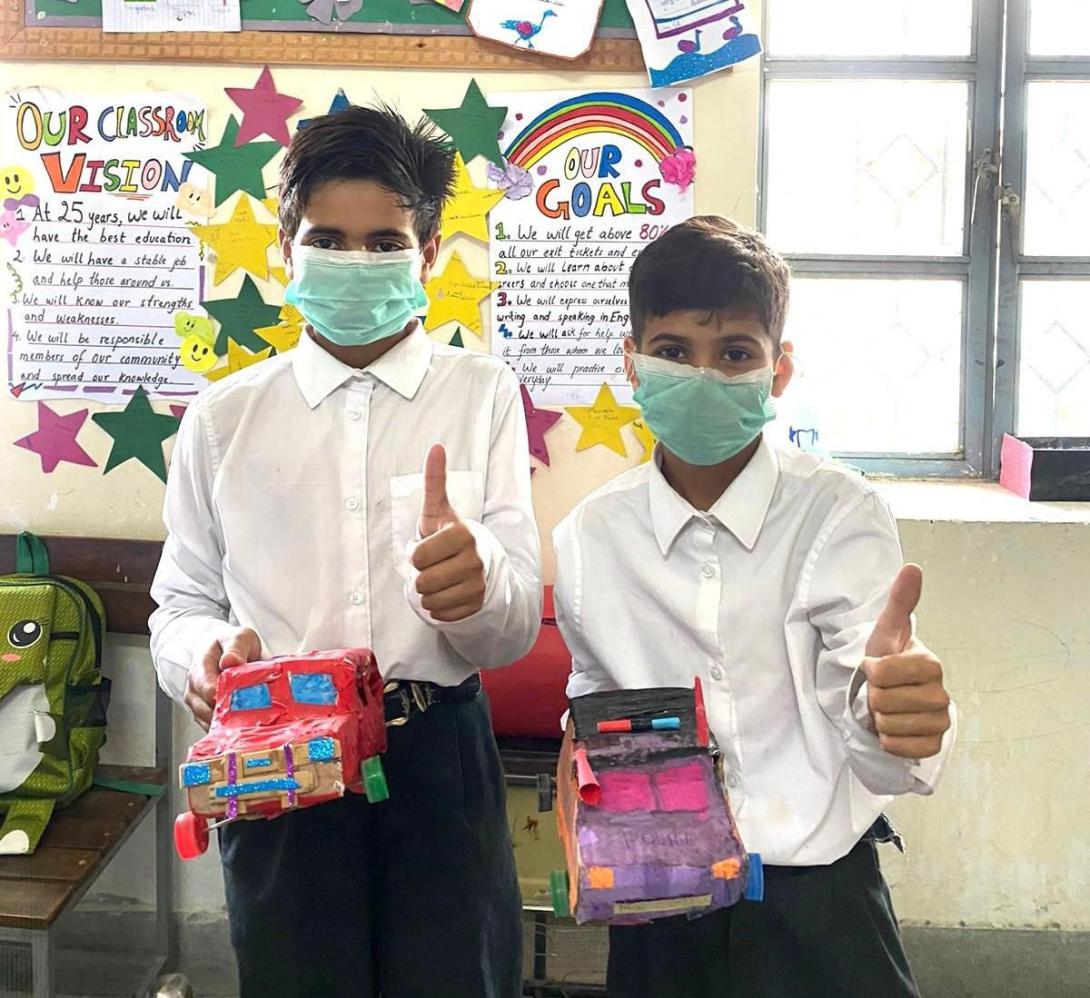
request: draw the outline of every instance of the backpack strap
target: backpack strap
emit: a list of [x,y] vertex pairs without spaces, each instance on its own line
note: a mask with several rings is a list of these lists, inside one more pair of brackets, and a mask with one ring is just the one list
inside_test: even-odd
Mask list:
[[50,564],[47,550],[41,539],[32,533],[24,531],[17,536],[16,543],[16,570],[17,574],[48,575],[50,571]]

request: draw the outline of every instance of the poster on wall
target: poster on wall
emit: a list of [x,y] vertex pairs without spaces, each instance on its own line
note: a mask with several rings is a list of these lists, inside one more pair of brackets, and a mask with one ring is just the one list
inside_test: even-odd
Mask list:
[[195,395],[205,379],[181,365],[174,316],[197,309],[203,296],[200,248],[180,208],[182,188],[204,171],[182,155],[208,142],[206,108],[196,97],[167,92],[91,97],[34,87],[10,92],[0,113],[0,209],[0,262],[4,280],[7,389],[10,397],[33,400],[82,397],[108,403],[124,403],[140,385],[153,397]]
[[489,213],[491,274],[498,287],[493,299],[492,350],[513,368],[537,405],[591,404],[605,382],[622,401],[632,398],[623,367],[623,340],[629,333],[627,279],[631,264],[641,249],[671,226],[693,215],[694,152],[691,91],[677,89],[591,92],[520,92],[489,95],[492,102],[509,106],[500,141],[506,166],[489,166],[490,179],[507,194]]
[[105,33],[191,32],[239,32],[241,28],[240,7],[239,0],[102,0],[102,26]]
[[470,28],[478,36],[529,52],[571,60],[581,57],[590,49],[601,11],[602,0],[472,0],[467,19]]
[[759,54],[761,50],[759,38],[750,23],[756,19],[741,0],[627,0],[628,9],[636,28],[651,85],[656,87],[676,85],[718,72]]

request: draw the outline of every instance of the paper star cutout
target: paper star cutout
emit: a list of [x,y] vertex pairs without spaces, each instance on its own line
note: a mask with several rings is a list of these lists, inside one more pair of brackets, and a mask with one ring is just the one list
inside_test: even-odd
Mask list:
[[648,462],[652,455],[656,439],[644,420],[641,418],[634,421],[631,425],[637,439],[644,449],[644,453],[639,463],[642,464]]
[[424,288],[430,302],[424,324],[426,330],[431,330],[455,319],[474,332],[481,333],[480,303],[499,287],[498,283],[474,277],[467,269],[459,254],[454,252],[442,273],[430,279]]
[[180,420],[188,407],[186,405],[172,404],[169,406],[171,414]]
[[488,105],[475,79],[470,82],[461,105],[457,108],[437,109],[424,109],[424,113],[450,136],[467,164],[478,155],[482,155],[497,165],[503,166],[504,162],[498,143],[498,134],[507,115],[507,108]]
[[464,341],[462,335],[462,330],[458,327],[449,342],[450,346],[464,349],[465,347]]
[[227,364],[205,374],[206,379],[214,382],[267,359],[272,355],[273,348],[269,346],[259,352],[251,352],[240,346],[233,339],[229,338],[227,352]]
[[275,325],[257,328],[253,331],[274,348],[277,353],[283,353],[295,347],[300,338],[305,320],[302,315],[293,305],[285,304],[280,310],[280,322]]
[[565,409],[581,426],[582,430],[576,449],[580,451],[599,444],[607,447],[623,457],[627,457],[627,452],[620,432],[623,427],[640,418],[641,412],[638,407],[619,406],[608,384],[602,384],[593,406],[570,406]]
[[227,352],[228,338],[234,338],[236,342],[254,351],[260,351],[266,344],[254,331],[259,328],[275,324],[278,318],[279,306],[266,303],[252,278],[247,274],[237,297],[202,301],[201,306],[221,325],[215,347],[216,354],[222,356]]
[[42,402],[38,402],[38,428],[34,433],[15,441],[15,445],[39,455],[43,472],[52,473],[62,461],[96,468],[96,463],[75,440],[89,414],[87,409],[65,415],[57,414]]
[[504,191],[483,187],[475,187],[461,154],[456,154],[454,168],[454,190],[444,209],[441,226],[442,239],[448,239],[460,232],[486,243],[489,239],[487,216],[494,205],[505,197]]
[[[327,114],[335,114],[351,106],[351,102],[347,97],[343,89],[338,89],[330,104]],[[297,130],[301,130],[309,125],[314,119],[309,117],[298,122]]]
[[260,75],[256,85],[252,88],[225,88],[225,93],[243,111],[243,120],[235,142],[236,148],[261,135],[266,135],[286,148],[291,142],[286,119],[294,114],[303,103],[302,99],[278,93],[275,88],[270,68],[266,65]]
[[0,238],[8,241],[12,247],[16,247],[19,239],[29,227],[29,223],[18,218],[14,211],[6,210],[0,215]]
[[262,279],[269,278],[268,248],[275,243],[277,236],[277,225],[257,223],[249,197],[243,194],[239,199],[228,222],[212,225],[193,225],[192,230],[201,242],[215,251],[216,261],[212,284],[219,284],[239,269],[243,269]]
[[520,388],[528,432],[530,454],[548,467],[551,459],[543,435],[556,424],[562,417],[561,413],[538,408],[534,406],[531,395],[526,385],[522,384]]
[[266,189],[262,174],[263,167],[282,149],[278,142],[252,142],[238,148],[236,141],[239,131],[237,119],[231,115],[218,146],[181,154],[186,158],[201,165],[215,176],[215,203],[217,207],[236,191],[242,190],[260,200],[265,197]]
[[269,276],[282,286],[286,287],[290,280],[285,268],[280,266],[269,267]]
[[91,419],[115,440],[103,473],[108,472],[131,459],[136,459],[165,482],[166,478],[166,466],[162,443],[176,433],[180,420],[172,415],[156,413],[152,408],[145,390],[139,387],[123,411],[98,413],[93,414]]

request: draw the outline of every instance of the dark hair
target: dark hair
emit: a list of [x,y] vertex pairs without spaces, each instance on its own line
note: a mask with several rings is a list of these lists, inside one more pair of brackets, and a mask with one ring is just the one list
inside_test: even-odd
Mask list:
[[790,271],[784,259],[773,251],[760,234],[719,215],[696,216],[675,226],[641,251],[629,273],[630,314],[634,338],[640,341],[647,318],[664,316],[676,311],[707,311],[710,315],[727,311],[756,313],[778,346],[785,325],[789,296]]
[[280,224],[289,238],[295,237],[309,199],[317,188],[330,180],[353,179],[371,180],[400,197],[402,207],[414,214],[414,230],[421,246],[433,237],[439,229],[443,205],[453,186],[454,151],[429,120],[421,119],[414,127],[388,105],[380,104],[374,107],[349,106],[339,111],[315,118],[296,132],[280,168],[279,209]]

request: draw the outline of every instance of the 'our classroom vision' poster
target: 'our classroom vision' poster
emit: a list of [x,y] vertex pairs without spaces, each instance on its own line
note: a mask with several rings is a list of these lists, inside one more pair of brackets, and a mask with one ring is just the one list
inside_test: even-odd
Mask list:
[[491,349],[513,368],[538,405],[590,404],[605,382],[620,400],[632,397],[623,368],[623,341],[629,332],[627,281],[632,262],[641,249],[672,225],[692,216],[695,167],[691,90],[673,89],[582,93],[546,92],[501,93],[489,96],[494,104],[509,106],[500,141],[506,168],[490,167],[491,180],[507,194],[489,213],[491,275],[497,286]]
[[197,98],[175,93],[87,97],[38,88],[8,92],[0,119],[0,265],[3,269],[7,382],[9,395],[25,400],[81,397],[121,403],[141,385],[149,394],[167,397],[196,394],[205,379],[181,366],[172,316],[198,307],[202,296],[199,247],[178,206],[192,171],[202,171],[183,156],[208,142],[206,109]]

